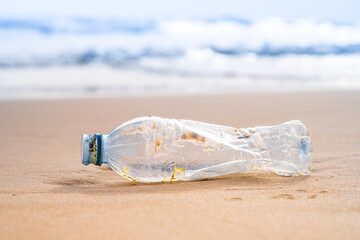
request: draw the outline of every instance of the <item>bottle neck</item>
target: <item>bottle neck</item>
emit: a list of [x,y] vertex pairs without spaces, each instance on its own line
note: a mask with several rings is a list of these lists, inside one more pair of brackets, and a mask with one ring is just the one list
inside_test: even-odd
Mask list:
[[104,161],[104,150],[104,146],[105,142],[107,139],[107,135],[103,135],[102,133],[98,134],[95,134],[91,136],[90,134],[83,134],[82,137],[82,145],[81,156],[82,162],[85,166],[91,163],[101,167],[102,163],[106,163],[108,161]]

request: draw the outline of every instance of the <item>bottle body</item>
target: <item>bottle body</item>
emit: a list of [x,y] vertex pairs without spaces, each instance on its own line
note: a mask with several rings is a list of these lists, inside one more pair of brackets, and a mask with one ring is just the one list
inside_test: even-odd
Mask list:
[[306,127],[299,121],[291,121],[277,126],[242,129],[187,120],[180,120],[155,117],[142,117],[125,122],[115,129],[108,135],[103,135],[101,141],[101,163],[106,163],[117,173],[132,181],[143,182],[162,182],[184,180],[191,180],[214,177],[222,175],[247,171],[255,169],[271,170],[281,175],[291,176],[306,175],[310,173],[311,157],[311,142]]

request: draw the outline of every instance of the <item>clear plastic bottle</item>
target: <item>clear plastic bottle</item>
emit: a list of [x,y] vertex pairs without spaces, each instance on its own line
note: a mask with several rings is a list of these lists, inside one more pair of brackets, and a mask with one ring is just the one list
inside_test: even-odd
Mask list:
[[290,121],[279,125],[244,129],[187,120],[169,119],[151,116],[138,118],[125,122],[113,130],[109,135],[95,134],[91,136],[87,134],[82,135],[82,162],[86,165],[92,163],[99,166],[106,163],[117,173],[134,182],[163,182],[183,180],[192,180],[206,178],[258,169],[275,171],[278,175],[291,176],[309,175],[311,168],[312,145],[306,127],[299,121]]

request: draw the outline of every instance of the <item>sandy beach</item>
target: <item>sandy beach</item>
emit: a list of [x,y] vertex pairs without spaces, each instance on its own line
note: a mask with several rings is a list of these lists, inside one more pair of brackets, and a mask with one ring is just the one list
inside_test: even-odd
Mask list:
[[[0,127],[1,131],[0,146],[0,239],[209,239],[359,239],[360,232],[360,92],[356,91],[328,92],[194,96],[131,98],[111,98],[39,101],[0,101]],[[83,133],[109,132],[121,123],[132,118],[147,115],[188,119],[238,127],[248,127],[262,125],[273,125],[295,119],[301,120],[308,128],[313,142],[313,153],[312,172],[309,176],[293,177],[282,177],[273,173],[257,171],[237,174],[199,181],[158,184],[147,184],[133,183],[119,176],[108,167],[83,166],[80,157],[80,140]]]

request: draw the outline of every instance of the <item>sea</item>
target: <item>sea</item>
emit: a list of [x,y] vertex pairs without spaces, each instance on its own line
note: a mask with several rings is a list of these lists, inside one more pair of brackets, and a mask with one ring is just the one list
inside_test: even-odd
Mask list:
[[348,23],[309,19],[288,20],[276,17],[253,20],[234,17],[224,16],[211,19],[176,19],[170,18],[138,20],[134,19],[107,18],[66,17],[30,18],[12,17],[0,18],[0,100],[88,97],[103,97],[188,94],[217,94],[257,92],[344,90],[360,89],[360,22]]

